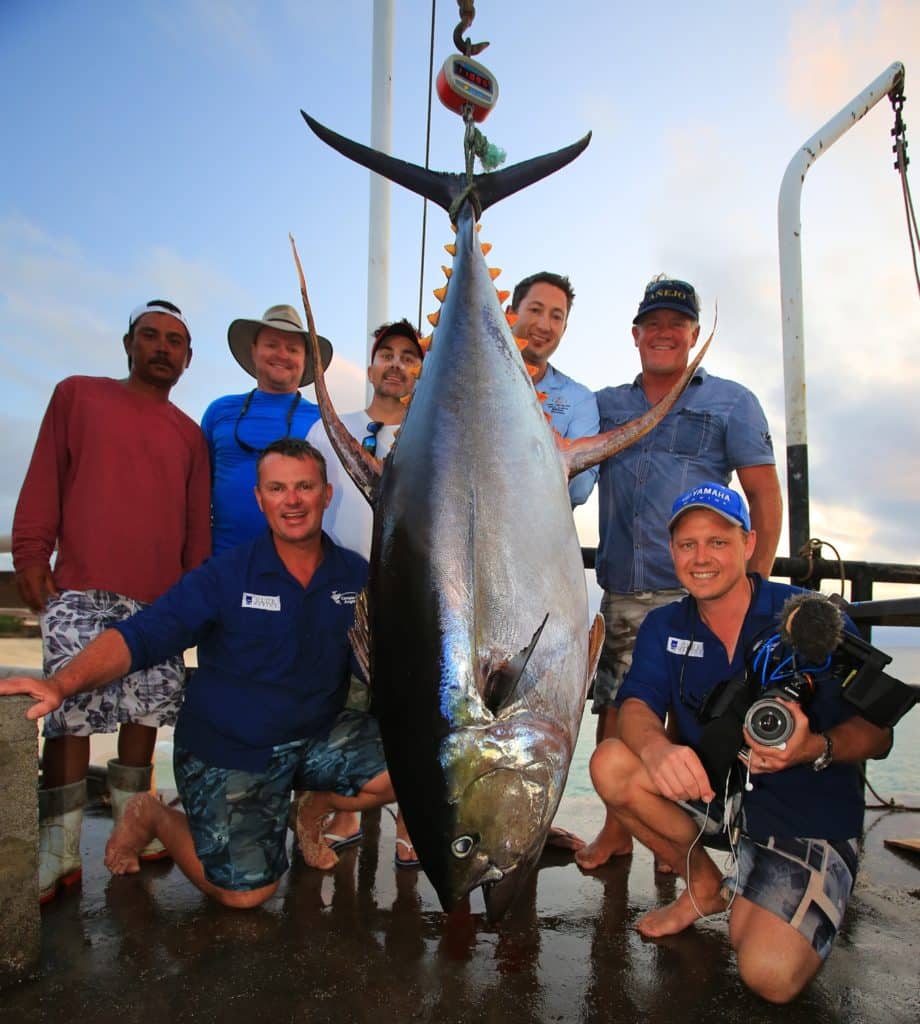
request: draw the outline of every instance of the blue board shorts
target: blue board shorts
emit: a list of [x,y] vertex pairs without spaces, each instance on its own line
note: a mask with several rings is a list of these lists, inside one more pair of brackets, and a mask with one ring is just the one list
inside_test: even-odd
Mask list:
[[[736,845],[734,870],[725,876],[723,883],[727,890],[741,896],[777,916],[799,932],[823,961],[828,956],[841,925],[858,870],[858,839],[834,840],[773,836],[761,841],[752,839],[742,833]],[[680,802],[680,806],[689,813],[699,827],[704,828],[705,843],[721,831],[722,808],[714,801],[708,812],[703,802]]]
[[232,891],[249,891],[267,886],[281,877],[289,866],[286,849],[288,818],[292,790],[332,791],[353,797],[372,779],[387,769],[377,721],[366,713],[346,710],[340,714],[327,738],[298,740],[276,746],[265,771],[257,773],[211,766],[177,745],[174,751],[174,773],[178,791],[183,802],[196,852],[208,881],[219,888]]

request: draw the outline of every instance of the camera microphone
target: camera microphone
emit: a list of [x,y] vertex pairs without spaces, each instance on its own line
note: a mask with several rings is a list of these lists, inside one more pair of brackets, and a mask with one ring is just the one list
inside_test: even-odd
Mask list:
[[780,619],[780,635],[783,642],[791,646],[808,661],[817,664],[823,663],[838,647],[844,635],[844,621],[840,609],[825,596],[815,593],[801,593],[788,598],[782,608]]

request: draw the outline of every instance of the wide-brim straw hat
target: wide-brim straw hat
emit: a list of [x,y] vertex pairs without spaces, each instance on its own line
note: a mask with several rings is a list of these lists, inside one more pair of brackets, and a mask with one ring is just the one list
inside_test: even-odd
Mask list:
[[[241,367],[252,377],[257,377],[252,354],[252,349],[258,333],[264,326],[298,334],[303,338],[305,347],[305,369],[298,387],[305,386],[313,382],[315,376],[311,349],[308,332],[304,330],[300,317],[292,306],[282,304],[273,306],[266,310],[261,320],[237,319],[230,324],[228,331],[228,342],[231,352]],[[333,355],[333,348],[329,340],[322,336],[318,336],[323,369],[328,368]]]

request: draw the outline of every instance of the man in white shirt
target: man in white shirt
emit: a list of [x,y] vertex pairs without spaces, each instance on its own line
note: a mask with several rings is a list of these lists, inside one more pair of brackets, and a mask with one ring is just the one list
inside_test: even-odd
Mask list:
[[[407,319],[381,325],[375,333],[367,375],[373,389],[371,402],[366,409],[344,414],[341,419],[346,428],[372,454],[383,460],[390,450],[407,409],[406,399],[413,391],[424,355],[417,332]],[[370,556],[373,517],[372,508],[339,462],[320,419],[308,432],[306,439],[326,456],[328,480],[334,491],[324,517],[324,531],[340,546],[356,551],[368,560]],[[340,812],[327,824],[324,836],[334,851],[359,841],[363,836],[358,813]],[[396,822],[397,831],[395,861],[397,867],[415,868],[419,863],[400,813]],[[355,699],[354,685],[350,703]]]

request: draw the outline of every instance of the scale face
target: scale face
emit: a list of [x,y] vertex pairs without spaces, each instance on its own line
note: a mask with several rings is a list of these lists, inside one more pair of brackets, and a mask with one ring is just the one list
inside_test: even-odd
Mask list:
[[453,54],[447,58],[437,76],[436,85],[439,98],[447,108],[457,113],[462,113],[463,106],[468,103],[473,107],[473,120],[477,122],[483,121],[496,103],[498,98],[498,85],[493,75],[485,66],[470,58],[457,54]]

